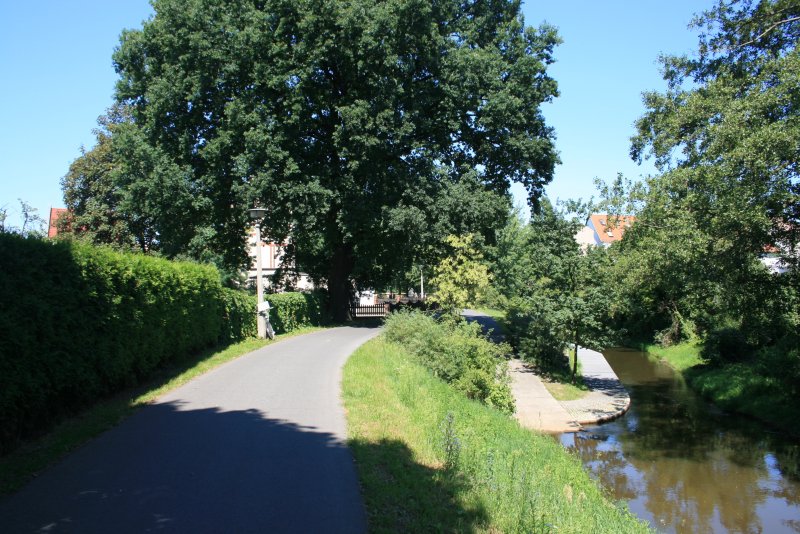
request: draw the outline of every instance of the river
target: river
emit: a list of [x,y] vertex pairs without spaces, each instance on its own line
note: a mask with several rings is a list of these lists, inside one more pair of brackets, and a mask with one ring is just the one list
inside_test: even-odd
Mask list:
[[631,395],[631,408],[625,416],[610,423],[588,427],[581,433],[560,435],[561,442],[579,456],[588,470],[610,493],[613,498],[626,502],[630,510],[661,532],[696,533],[722,533],[726,532],[763,533],[800,532],[800,441],[772,430],[768,427],[745,417],[725,413],[703,401],[687,387],[680,375],[667,366],[638,351],[619,349],[604,352],[606,358]]

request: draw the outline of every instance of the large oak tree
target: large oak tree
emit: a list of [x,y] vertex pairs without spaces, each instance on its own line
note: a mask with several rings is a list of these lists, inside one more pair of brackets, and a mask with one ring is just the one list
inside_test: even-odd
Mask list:
[[281,241],[291,237],[289,256],[314,277],[327,283],[335,318],[346,319],[353,283],[380,285],[436,249],[429,245],[451,233],[485,230],[500,221],[511,180],[523,183],[535,205],[557,162],[552,133],[538,108],[557,94],[556,83],[546,75],[558,37],[553,27],[525,27],[517,0],[153,0],[155,15],[139,29],[124,32],[114,60],[119,76],[117,101],[131,110],[132,120],[120,143],[121,187],[134,189],[141,202],[168,210],[157,238],[171,241],[169,250],[208,248],[223,255],[231,266],[245,263],[246,209],[256,201],[269,209],[264,225],[268,237]]

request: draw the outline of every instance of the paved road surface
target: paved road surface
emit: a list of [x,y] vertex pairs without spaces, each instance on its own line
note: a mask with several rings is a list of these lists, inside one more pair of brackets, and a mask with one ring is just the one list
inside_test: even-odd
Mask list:
[[346,424],[339,397],[342,365],[358,346],[379,332],[376,328],[341,327],[289,339],[258,350],[217,369],[162,397],[157,403],[140,410],[116,428],[91,441],[17,493],[0,501],[0,532],[193,532],[365,532],[366,520],[352,457],[345,445]]
[[464,309],[462,312],[462,316],[466,318],[466,320],[480,324],[484,332],[487,333],[491,332],[491,336],[492,340],[498,343],[504,341],[504,335],[501,327],[497,321],[492,317],[487,315],[482,312],[471,309]]
[[[515,417],[524,427],[550,433],[578,432],[583,424],[595,424],[616,418],[624,414],[630,405],[630,399],[627,392],[601,353],[583,348],[579,348],[578,357],[581,363],[584,381],[592,390],[580,399],[571,401],[557,401],[549,392],[540,378],[529,365],[518,359],[512,359],[509,363],[512,393],[515,399],[516,407]],[[493,339],[498,342],[504,340],[496,320],[478,311],[465,309],[462,314],[467,320],[479,322],[485,331],[493,330]]]

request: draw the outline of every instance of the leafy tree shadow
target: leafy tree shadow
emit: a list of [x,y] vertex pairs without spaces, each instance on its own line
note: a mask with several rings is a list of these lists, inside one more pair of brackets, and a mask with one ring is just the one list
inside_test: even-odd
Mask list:
[[17,493],[0,500],[0,532],[22,532],[45,530],[52,532],[89,532],[166,530],[184,532],[357,532],[366,530],[366,515],[358,497],[359,487],[351,452],[343,441],[331,433],[279,419],[255,409],[230,410],[217,407],[193,409],[178,401],[147,405],[118,426],[92,440],[43,473]]
[[353,438],[349,444],[357,461],[369,517],[370,532],[471,532],[487,527],[489,520],[488,512],[482,504],[466,505],[457,498],[469,492],[470,482],[456,470],[435,469],[418,463],[414,458],[414,454],[405,443],[397,440],[384,439],[376,443]]

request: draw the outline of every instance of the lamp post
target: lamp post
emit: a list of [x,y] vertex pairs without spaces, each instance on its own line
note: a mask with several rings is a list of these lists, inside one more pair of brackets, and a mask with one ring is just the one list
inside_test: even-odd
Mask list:
[[420,264],[420,299],[424,301],[425,300],[424,281],[424,264]]
[[261,222],[266,215],[266,208],[254,207],[248,210],[251,219],[255,221],[256,237],[256,264],[257,278],[256,282],[257,290],[257,337],[261,339],[266,339],[266,318],[261,312],[261,305],[263,301],[263,296],[264,290],[263,286],[262,267],[261,234]]

